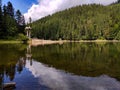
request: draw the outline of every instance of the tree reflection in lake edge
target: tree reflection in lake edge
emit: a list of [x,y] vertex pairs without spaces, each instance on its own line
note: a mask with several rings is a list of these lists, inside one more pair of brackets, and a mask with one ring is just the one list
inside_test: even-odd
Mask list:
[[9,81],[13,81],[15,77],[16,72],[20,72],[19,73],[21,72],[24,65],[23,66],[23,62],[21,66],[21,58],[19,57],[25,57],[26,45],[18,44],[0,44],[0,88],[2,88],[3,84],[4,82],[5,84],[5,79],[9,79]]
[[72,73],[76,75],[90,76],[94,77],[99,76],[103,74],[106,74],[117,79],[118,80],[120,80],[120,58],[120,43],[114,43],[110,42],[112,43],[68,43],[61,45],[58,44],[54,45],[48,45],[42,46],[32,47],[32,54],[34,59],[38,61],[46,64],[50,66],[54,67],[58,69],[64,70],[64,71]]

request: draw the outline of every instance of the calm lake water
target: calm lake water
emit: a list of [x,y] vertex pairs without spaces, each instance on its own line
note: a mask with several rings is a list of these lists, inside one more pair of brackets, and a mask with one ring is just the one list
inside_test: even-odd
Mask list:
[[120,43],[64,43],[66,44],[45,45],[38,46],[34,47],[29,45],[15,44],[0,44],[0,89],[2,89],[2,84],[5,83],[12,82],[16,82],[16,88],[10,90],[120,90]]

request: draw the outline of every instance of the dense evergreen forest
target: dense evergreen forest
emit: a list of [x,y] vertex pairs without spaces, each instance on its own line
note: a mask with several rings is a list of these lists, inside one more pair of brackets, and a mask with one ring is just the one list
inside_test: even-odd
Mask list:
[[8,2],[7,5],[2,5],[2,1],[0,0],[0,39],[11,39],[9,40],[14,39],[18,39],[25,36],[24,35],[25,21],[24,16],[22,15],[20,10],[15,11],[15,10],[11,2]]
[[120,40],[120,5],[119,3],[120,1],[117,2],[107,6],[93,4],[87,5],[83,5],[75,7],[58,12],[52,15],[50,15],[32,23],[32,27],[33,29],[32,33],[32,37],[36,37],[42,39],[48,39],[57,40],[61,39],[70,40],[98,40],[96,39],[105,40]]

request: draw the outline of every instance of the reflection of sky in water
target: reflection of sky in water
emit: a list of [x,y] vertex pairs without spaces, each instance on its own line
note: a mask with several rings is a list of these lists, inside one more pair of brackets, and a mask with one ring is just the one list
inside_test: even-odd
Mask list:
[[28,60],[26,64],[26,68],[28,68],[32,73],[35,78],[38,78],[39,82],[40,85],[45,86],[53,90],[120,90],[120,82],[117,81],[117,80],[106,75],[104,75],[97,77],[87,77],[79,76],[68,74],[65,73],[65,72],[57,70],[53,68],[49,67],[46,66],[41,63],[34,61],[33,62],[32,66],[30,66],[29,61]]

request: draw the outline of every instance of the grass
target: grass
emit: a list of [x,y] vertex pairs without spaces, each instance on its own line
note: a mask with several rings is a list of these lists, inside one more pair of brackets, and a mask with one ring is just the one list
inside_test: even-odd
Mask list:
[[22,41],[14,40],[0,40],[0,44],[11,44],[14,43],[12,44],[17,43],[22,43]]

